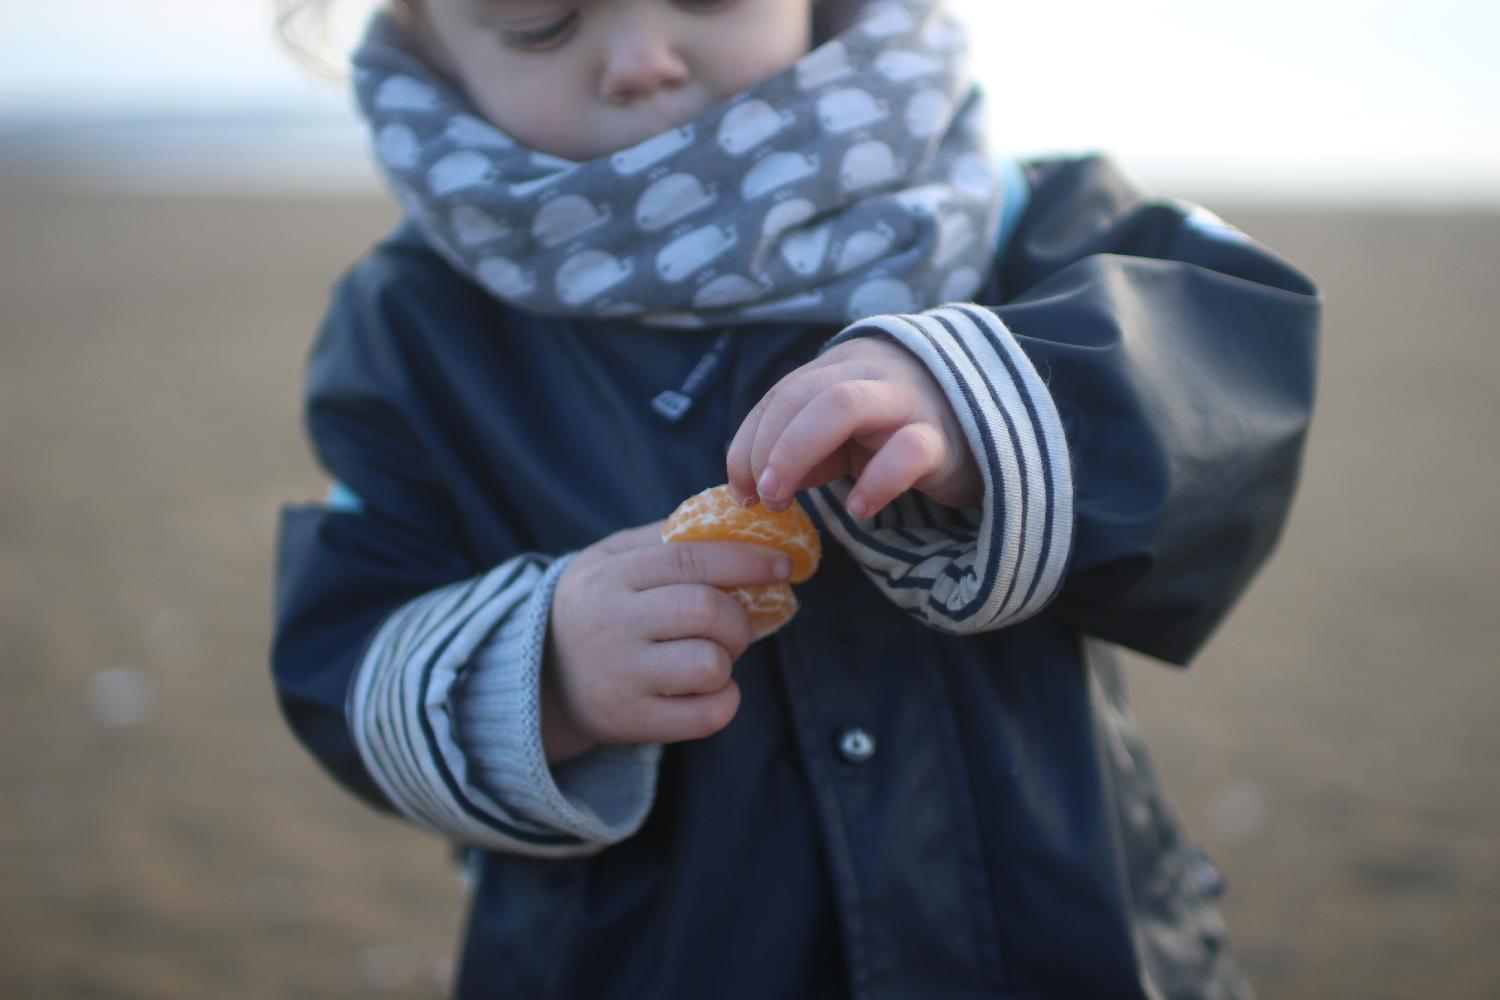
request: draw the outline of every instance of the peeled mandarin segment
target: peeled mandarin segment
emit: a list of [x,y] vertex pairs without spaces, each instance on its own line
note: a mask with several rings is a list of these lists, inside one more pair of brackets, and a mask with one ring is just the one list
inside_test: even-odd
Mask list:
[[[803,508],[794,499],[788,510],[776,514],[760,506],[745,508],[736,502],[725,484],[704,491],[684,501],[669,517],[663,532],[663,541],[723,540],[756,543],[780,550],[791,558],[793,566],[791,582],[803,582],[816,572],[821,556],[821,544],[816,528]],[[749,613],[753,642],[774,633],[796,614],[799,604],[788,583],[729,588],[730,592]]]
[[786,511],[772,513],[761,504],[747,509],[735,501],[727,485],[720,485],[703,491],[683,502],[668,518],[663,534],[664,541],[723,540],[749,542],[779,549],[793,559],[792,583],[800,583],[810,578],[817,569],[821,556],[821,545],[818,533],[807,513],[795,499]]
[[798,602],[789,585],[779,583],[766,585],[739,587],[729,591],[749,613],[752,643],[777,631],[795,615],[798,609]]

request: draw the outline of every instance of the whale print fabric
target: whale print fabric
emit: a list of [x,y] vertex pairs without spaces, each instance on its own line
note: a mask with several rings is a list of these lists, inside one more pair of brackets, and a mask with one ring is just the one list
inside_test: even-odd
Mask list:
[[594,161],[575,162],[529,149],[478,114],[464,94],[426,64],[394,18],[377,13],[353,59],[356,100],[371,129],[374,155],[396,197],[440,253],[494,295],[521,308],[544,314],[631,319],[652,325],[715,328],[776,320],[851,323],[877,313],[914,311],[968,298],[978,291],[994,260],[1003,189],[986,141],[983,95],[967,74],[965,33],[938,0],[871,0],[860,7],[849,26],[789,68],[710,110],[696,120]]

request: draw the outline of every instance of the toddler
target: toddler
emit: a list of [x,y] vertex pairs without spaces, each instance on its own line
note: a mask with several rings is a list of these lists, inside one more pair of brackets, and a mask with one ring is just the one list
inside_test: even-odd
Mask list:
[[[1311,407],[1319,294],[1293,267],[1200,208],[1147,198],[1099,156],[1013,161],[995,155],[980,93],[965,71],[966,35],[934,0],[403,0],[375,15],[353,59],[353,82],[378,163],[405,212],[400,225],[341,279],[307,366],[306,427],[334,485],[326,503],[287,506],[280,526],[273,674],[289,725],[334,776],[377,808],[397,813],[469,850],[475,880],[456,993],[476,997],[1247,997],[1214,903],[1222,881],[1166,805],[1124,699],[1113,644],[1183,666],[1196,654],[1274,546],[1292,496]],[[823,568],[798,589],[802,612],[775,635],[752,643],[746,613],[725,589],[787,578],[778,552],[735,542],[661,543],[661,520],[684,498],[725,480],[737,500],[781,510],[800,497],[824,534]]]

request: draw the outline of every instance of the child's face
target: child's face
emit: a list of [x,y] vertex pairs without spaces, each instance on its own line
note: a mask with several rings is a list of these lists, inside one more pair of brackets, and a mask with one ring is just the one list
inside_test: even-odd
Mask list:
[[694,119],[714,105],[790,66],[809,50],[812,0],[420,0],[421,19],[443,67],[458,79],[480,112],[528,147],[582,162],[622,149]]

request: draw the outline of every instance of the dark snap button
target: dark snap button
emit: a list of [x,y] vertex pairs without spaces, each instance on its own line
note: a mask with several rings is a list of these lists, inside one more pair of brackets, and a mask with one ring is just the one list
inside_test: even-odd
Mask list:
[[876,741],[870,733],[861,727],[853,726],[841,730],[837,736],[836,745],[839,756],[847,763],[860,764],[867,762],[874,756],[876,749]]

